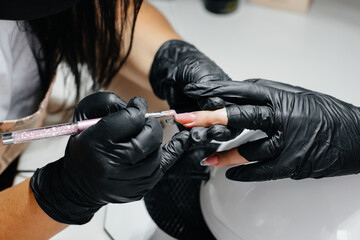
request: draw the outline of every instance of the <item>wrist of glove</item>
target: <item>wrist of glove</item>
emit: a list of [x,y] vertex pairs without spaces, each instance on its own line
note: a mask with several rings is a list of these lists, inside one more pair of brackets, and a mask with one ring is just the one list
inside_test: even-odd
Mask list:
[[[100,202],[96,202],[92,199],[84,192],[82,187],[71,181],[71,177],[64,167],[64,159],[62,158],[59,160],[51,163],[40,169],[37,169],[31,179],[30,184],[32,190],[39,205],[48,216],[59,222],[67,224],[84,224],[91,220],[92,216],[106,203]],[[67,186],[71,186],[70,190]]]
[[97,210],[108,203],[121,203],[139,200],[158,182],[165,172],[177,159],[182,153],[189,136],[188,132],[181,132],[162,148],[160,147],[162,139],[162,129],[158,121],[153,118],[144,118],[147,108],[145,100],[138,97],[133,99],[127,104],[115,95],[108,93],[97,93],[86,98],[80,102],[74,113],[74,121],[102,117],[100,121],[79,134],[70,138],[63,158],[36,171],[31,180],[31,188],[40,207],[53,219],[60,222],[70,224],[82,224],[88,222]]
[[[163,44],[157,52],[153,61],[150,73],[150,82],[154,92],[159,98],[167,100],[171,108],[176,110],[178,113],[199,110],[199,106],[197,101],[188,97],[183,90],[186,85],[190,83],[195,83],[218,80],[216,81],[228,81],[232,80],[216,64],[192,45],[180,40],[169,40]],[[223,107],[222,102],[214,101],[215,105],[211,106],[201,106],[202,108],[213,109]]]

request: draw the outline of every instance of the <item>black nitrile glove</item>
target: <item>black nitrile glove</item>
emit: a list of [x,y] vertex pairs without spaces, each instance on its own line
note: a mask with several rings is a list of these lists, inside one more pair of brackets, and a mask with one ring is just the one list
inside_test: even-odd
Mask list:
[[181,157],[159,182],[144,198],[145,204],[150,215],[159,228],[171,236],[177,239],[189,239],[210,240],[215,239],[209,229],[202,214],[200,204],[200,189],[203,182],[208,180],[210,176],[208,168],[200,165],[200,161],[216,152],[220,144],[208,143],[203,138],[193,142],[190,138],[188,147]]
[[177,159],[183,152],[189,136],[189,132],[182,132],[175,136],[168,144],[161,148],[162,134],[162,129],[158,121],[153,118],[145,118],[147,107],[145,100],[139,97],[134,98],[127,104],[113,93],[100,92],[87,97],[80,102],[75,110],[74,121],[102,117],[100,121],[79,134],[70,137],[64,157],[36,171],[31,180],[31,188],[39,205],[50,217],[59,222],[70,224],[82,224],[88,222],[97,210],[108,203],[124,203],[139,200],[158,182],[165,172]]
[[202,127],[193,127],[190,132],[191,139],[196,142],[198,143],[205,144],[210,143],[212,140],[221,141],[219,142],[226,141],[233,139],[240,134],[239,129],[232,129],[222,125],[215,125],[208,128]]
[[[259,129],[267,133],[268,137],[238,146],[239,153],[249,161],[259,161],[256,163],[235,167],[228,170],[226,175],[229,179],[241,181],[261,181],[285,178],[299,179],[308,178],[318,178],[351,174],[356,174],[360,172],[360,113],[359,108],[330,96],[285,84],[266,80],[251,80],[242,82],[213,82],[188,85],[185,89],[186,93],[195,98],[221,97],[228,102],[233,102],[234,105],[227,107],[228,117],[228,126],[236,128]],[[245,101],[253,104],[244,105]]]
[[171,108],[176,110],[179,113],[200,110],[199,104],[202,109],[216,109],[224,106],[220,98],[216,98],[206,102],[210,103],[210,105],[199,103],[185,95],[183,91],[184,87],[189,83],[195,83],[218,80],[219,81],[230,81],[231,79],[211,60],[193,46],[181,40],[171,40],[164,43],[157,52],[151,67],[150,76],[150,82],[154,92],[159,98],[167,100]]

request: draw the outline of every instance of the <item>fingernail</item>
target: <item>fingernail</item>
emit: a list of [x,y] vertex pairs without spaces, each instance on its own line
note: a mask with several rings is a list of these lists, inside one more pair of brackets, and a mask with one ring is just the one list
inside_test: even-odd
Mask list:
[[181,123],[185,125],[186,124],[188,125],[194,122],[196,118],[196,115],[192,113],[183,113],[181,114],[177,114],[175,115],[175,119],[176,121]]
[[209,166],[211,165],[207,163],[206,160],[207,159],[203,159],[202,161],[201,159],[200,165],[203,166]]
[[205,160],[206,163],[210,165],[217,165],[219,164],[219,160],[217,155],[213,155],[211,156],[206,159]]

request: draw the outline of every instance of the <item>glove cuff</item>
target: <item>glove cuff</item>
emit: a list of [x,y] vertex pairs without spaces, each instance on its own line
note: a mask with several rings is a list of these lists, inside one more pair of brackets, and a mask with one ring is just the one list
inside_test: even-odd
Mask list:
[[47,215],[56,221],[67,224],[85,224],[91,220],[95,212],[99,210],[104,205],[90,204],[86,205],[80,197],[80,192],[83,196],[82,190],[77,185],[72,182],[70,177],[63,169],[63,159],[58,160],[58,161],[51,163],[40,169],[36,170],[30,181],[30,186],[38,204]]
[[151,67],[149,79],[154,92],[156,96],[162,99],[167,99],[167,95],[172,94],[168,92],[169,86],[175,85],[175,76],[178,70],[177,63],[184,53],[189,52],[198,52],[196,47],[188,43],[181,40],[168,40],[160,47],[155,56]]

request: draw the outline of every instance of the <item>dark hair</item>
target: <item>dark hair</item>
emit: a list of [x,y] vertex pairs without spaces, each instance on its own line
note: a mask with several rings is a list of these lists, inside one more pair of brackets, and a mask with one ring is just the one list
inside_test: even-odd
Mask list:
[[[119,70],[126,60],[131,50],[134,30],[136,18],[142,4],[142,0],[82,0],[75,6],[58,14],[40,19],[28,21],[31,30],[39,39],[42,46],[43,55],[42,59],[46,64],[45,70],[42,74],[42,81],[44,89],[47,89],[59,63],[63,61],[68,64],[75,78],[75,82],[77,87],[77,96],[79,96],[81,73],[79,63],[86,65],[92,77],[94,91],[102,86],[107,86]],[[130,39],[130,44],[125,53],[124,38],[127,37]],[[131,27],[131,36],[124,36],[126,27]],[[132,2],[134,11],[130,12]],[[130,14],[133,19],[128,19]]]

